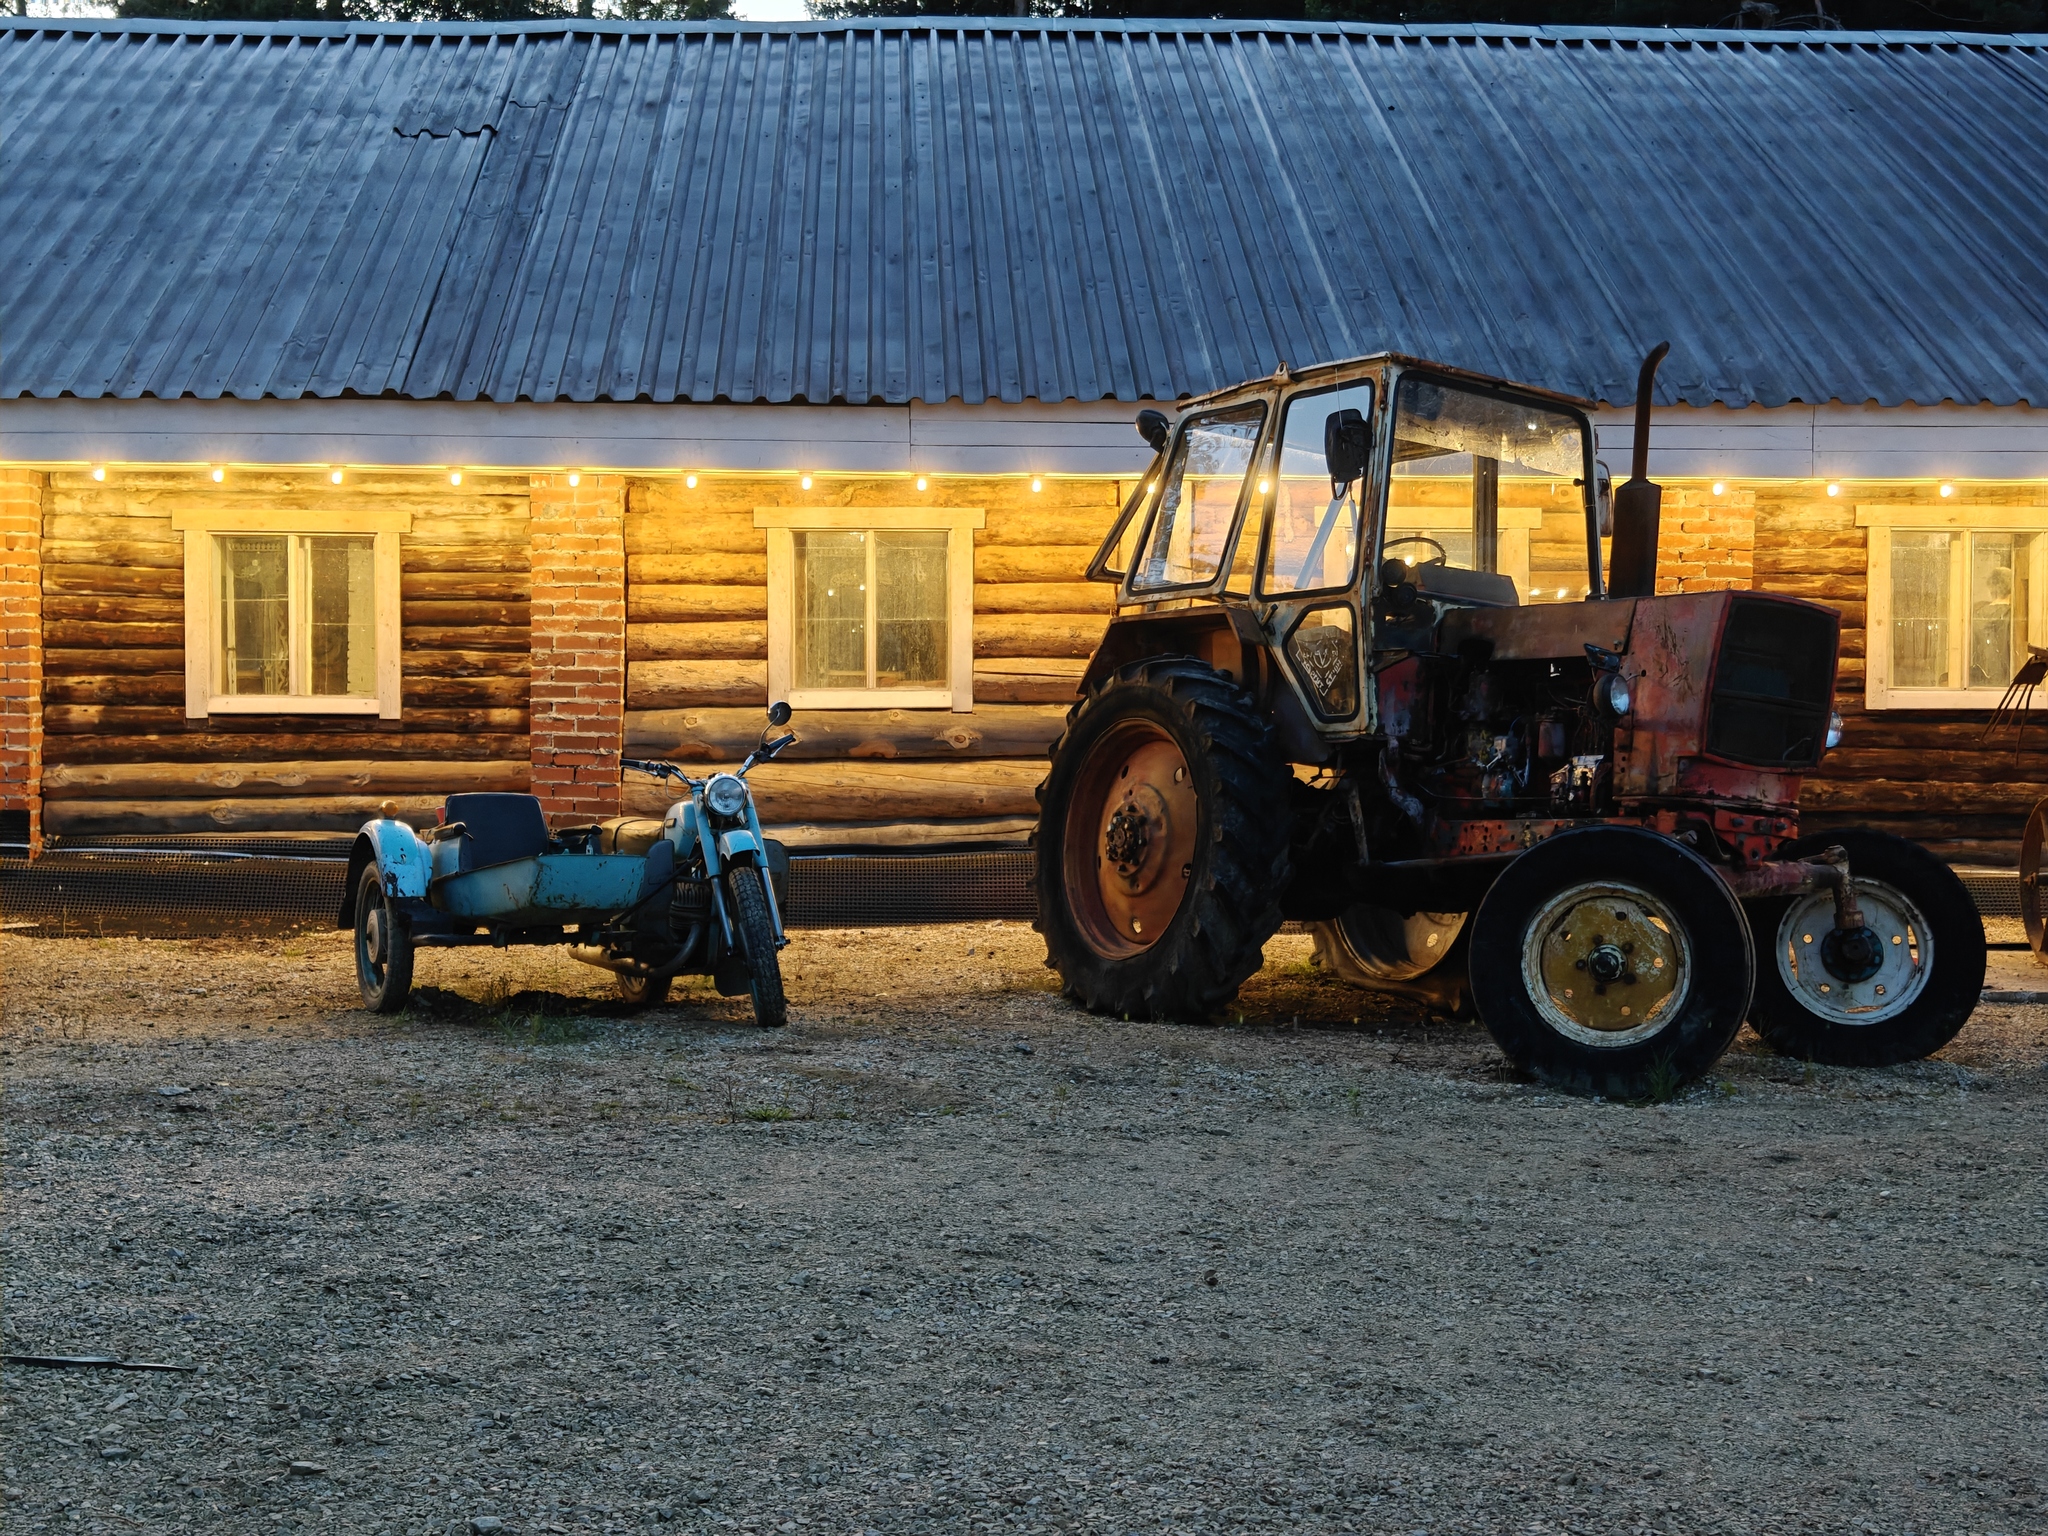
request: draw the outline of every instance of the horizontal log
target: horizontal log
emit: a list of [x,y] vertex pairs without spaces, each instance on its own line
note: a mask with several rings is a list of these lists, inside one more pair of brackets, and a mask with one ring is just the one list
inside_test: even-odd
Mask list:
[[1803,598],[1833,606],[1848,602],[1861,603],[1866,596],[1867,580],[1861,569],[1854,571],[1816,573],[1782,573],[1765,580],[1760,572],[1755,582],[1755,589],[1785,596]]
[[524,631],[530,623],[531,611],[529,602],[510,600],[476,600],[445,598],[441,599],[418,599],[401,602],[401,622],[406,625],[513,627]]
[[[777,761],[1004,758],[1041,757],[1064,727],[1066,710],[1058,706],[997,706],[960,713],[941,710],[807,710],[798,713],[791,727],[800,738]],[[759,709],[729,708],[685,710],[633,710],[625,716],[625,742],[630,755],[700,762],[723,762],[741,757],[757,743],[764,723]]]
[[1108,507],[1100,511],[1050,508],[992,508],[987,509],[986,526],[976,533],[976,547],[1067,545],[1099,546],[1115,520],[1116,510]]
[[84,564],[43,564],[42,585],[44,592],[105,595],[131,595],[183,598],[184,574],[181,563],[177,568]]
[[629,662],[626,704],[631,709],[651,709],[713,705],[752,705],[763,708],[767,701],[766,661],[684,660]]
[[1087,665],[1086,659],[1025,657],[1021,658],[987,658],[976,661],[973,674],[973,695],[977,712],[982,705],[1006,703],[1071,705],[1077,696],[1078,686]]
[[2048,746],[2048,721],[2040,721],[2029,734],[2031,749],[2024,754],[2035,761],[2031,764],[2016,760],[2010,737],[2001,735],[2001,743],[1976,751],[1920,751],[1887,747],[1841,747],[1829,753],[1813,779],[1878,779],[1911,782],[1945,781],[1960,784],[1998,784],[2011,782],[2029,768],[2039,772],[2039,750]]
[[174,534],[161,541],[132,539],[77,541],[45,538],[40,546],[43,566],[83,564],[122,567],[137,566],[182,570],[184,559],[183,535]]
[[646,513],[630,510],[625,521],[624,536],[627,555],[686,555],[696,552],[747,554],[765,551],[767,531],[754,527],[751,507],[744,511],[709,511],[676,505],[672,509]]
[[435,794],[389,797],[369,795],[161,800],[78,800],[55,802],[45,807],[44,830],[55,836],[130,834],[139,835],[204,832],[354,831],[378,814],[382,800],[396,798],[400,818],[417,827],[433,825],[445,796]]
[[1759,504],[1756,511],[1756,537],[1760,544],[1772,537],[1804,538],[1810,534],[1844,533],[1861,538],[1865,532],[1854,523],[1855,508],[1853,503],[1802,500],[1790,503]]
[[[761,816],[770,827],[779,822],[828,822],[1036,816],[1035,790],[1046,774],[1044,761],[969,760],[964,762],[824,763],[767,763],[750,774]],[[629,812],[660,814],[676,797],[665,784],[626,784],[621,803]]]
[[1093,654],[1103,640],[1106,620],[1032,615],[994,615],[976,618],[974,654],[978,657],[1053,657],[1084,658]]
[[643,624],[630,625],[627,632],[627,655],[629,661],[712,659],[765,660],[767,653],[767,627],[764,619],[759,621]]
[[974,574],[977,583],[1027,582],[1074,582],[1082,579],[1098,548],[1097,541],[1083,544],[1028,546],[977,547],[974,556]]
[[173,529],[170,514],[152,507],[145,514],[125,515],[106,509],[90,512],[55,510],[46,512],[43,521],[43,534],[46,539],[65,543],[96,544],[105,541],[135,541],[174,545],[182,545],[182,534]]
[[182,672],[185,666],[185,652],[180,644],[175,648],[163,646],[149,648],[103,649],[46,649],[44,653],[45,676],[85,676]]
[[404,571],[401,576],[401,600],[446,598],[474,603],[489,602],[528,602],[532,580],[525,572],[426,572]]
[[312,760],[337,759],[472,761],[527,759],[529,740],[523,732],[361,731],[350,733],[268,733],[255,742],[249,736],[204,729],[205,722],[192,722],[203,728],[180,734],[62,736],[46,739],[45,763],[85,764],[94,763],[124,764],[145,761],[212,763],[237,760],[255,748]]
[[2048,782],[2010,781],[2001,784],[1967,783],[1939,780],[1911,782],[1879,779],[1808,779],[1802,790],[1800,808],[1823,812],[1866,811],[1887,816],[1923,813],[1977,815],[2009,814],[2023,818],[2032,807],[2048,796]]
[[242,763],[149,762],[89,765],[56,764],[45,768],[43,791],[46,802],[84,800],[204,799],[214,797],[276,797],[280,796],[442,794],[471,791],[528,792],[530,777],[529,759],[457,762],[406,760],[355,760]]
[[46,613],[42,633],[46,654],[55,649],[103,647],[119,651],[147,648],[183,647],[185,636],[184,621],[123,622],[52,619]]
[[627,561],[628,590],[638,584],[658,585],[688,584],[766,586],[765,542],[760,553],[699,552],[683,554],[629,554]]
[[523,672],[514,676],[461,678],[439,678],[414,675],[403,678],[402,707],[505,707],[526,706],[529,696],[529,679]]
[[185,697],[186,679],[181,671],[149,674],[100,675],[71,677],[54,675],[46,676],[42,684],[45,707],[57,705],[181,705]]
[[627,587],[627,617],[629,623],[685,622],[699,620],[766,620],[767,600],[765,587],[695,584],[641,584]]
[[408,538],[401,542],[401,575],[416,573],[487,572],[528,573],[531,565],[530,546],[526,539],[498,544],[431,544]]
[[432,653],[454,650],[488,650],[525,655],[530,652],[530,632],[526,626],[480,627],[449,627],[407,623],[401,631],[401,648],[407,670],[432,669]]
[[915,850],[934,851],[978,845],[1025,846],[1037,823],[1035,817],[1010,817],[972,818],[934,822],[901,821],[777,823],[770,834],[791,850]]
[[1115,605],[1116,587],[1106,583],[977,583],[973,595],[976,614],[1004,614],[1023,613],[1069,615],[1107,614]]
[[532,666],[531,653],[526,650],[450,649],[422,652],[408,660],[417,663],[406,667],[404,680],[406,687],[435,678],[466,679],[474,678],[519,679],[523,683],[530,675]]
[[148,597],[130,595],[112,596],[60,593],[44,593],[41,602],[41,610],[46,627],[54,621],[85,623],[171,623],[183,627],[184,609],[182,598]]

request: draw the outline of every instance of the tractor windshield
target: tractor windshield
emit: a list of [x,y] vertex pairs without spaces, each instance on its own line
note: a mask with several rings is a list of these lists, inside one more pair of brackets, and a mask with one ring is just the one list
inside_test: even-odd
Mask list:
[[1265,416],[1265,404],[1256,402],[1189,418],[1184,423],[1163,474],[1145,553],[1129,582],[1134,592],[1204,584],[1217,574],[1236,519],[1246,477]]
[[1584,551],[1588,436],[1583,418],[1551,408],[1410,374],[1398,386],[1384,555],[1417,564],[1433,561],[1508,576],[1523,601],[1569,601],[1587,596],[1587,572],[1582,552],[1571,565],[1546,551]]

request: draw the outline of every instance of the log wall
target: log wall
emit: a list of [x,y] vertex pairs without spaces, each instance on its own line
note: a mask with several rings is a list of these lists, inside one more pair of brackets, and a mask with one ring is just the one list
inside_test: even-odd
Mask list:
[[[1021,830],[1036,814],[1034,790],[1084,669],[1112,612],[1113,587],[1085,582],[1084,570],[1120,507],[1125,487],[1112,480],[1045,480],[1034,494],[1028,480],[945,478],[918,494],[901,477],[821,480],[813,492],[800,492],[786,477],[708,477],[694,490],[672,480],[634,485],[627,513],[627,754],[702,763],[733,762],[758,740],[767,693],[767,543],[752,514],[760,506],[899,507],[928,498],[932,507],[980,507],[987,525],[975,534],[974,707],[968,714],[942,710],[805,710],[795,725],[803,741],[785,760],[756,771],[763,815],[779,823],[975,822],[993,830]],[[671,798],[660,786],[627,784],[627,807],[657,810]]]
[[[352,830],[387,796],[413,807],[427,778],[438,788],[527,787],[529,578],[526,477],[468,475],[458,489],[437,475],[353,475],[339,488],[319,474],[236,472],[219,485],[201,471],[110,471],[102,483],[83,472],[53,473],[43,502],[43,570],[45,825],[57,835],[215,830]],[[408,510],[413,530],[401,540],[403,716],[391,722],[358,716],[245,715],[188,721],[184,706],[184,546],[172,514],[223,510],[300,513],[314,532],[324,511]]]

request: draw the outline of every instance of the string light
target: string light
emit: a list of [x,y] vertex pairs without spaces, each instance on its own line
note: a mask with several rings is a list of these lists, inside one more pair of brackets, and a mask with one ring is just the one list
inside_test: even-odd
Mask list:
[[1841,487],[1838,483],[1830,482],[1826,488],[1826,494],[1830,497],[1839,497]]
[[1949,483],[1942,483],[1939,488],[1939,495],[1944,498],[1948,498],[1954,496],[1954,486]]
[[928,486],[928,482],[927,477],[921,475],[916,478],[915,485],[917,490],[921,492],[927,490]]
[[1269,481],[1262,479],[1257,482],[1257,490],[1260,495],[1266,494],[1269,488]]
[[461,471],[458,470],[449,472],[449,483],[453,486],[459,486],[462,484],[463,476]]
[[106,471],[104,465],[94,465],[91,469],[91,478],[97,482],[103,482],[106,477]]
[[808,491],[813,487],[813,477],[808,474],[801,475],[800,484],[801,489]]
[[1035,476],[1030,483],[1031,492],[1037,493],[1042,491],[1042,480]]
[[572,488],[580,487],[580,472],[570,472],[567,477],[567,483]]
[[685,484],[686,488],[691,489],[697,488],[698,482],[698,478],[696,474],[692,473],[685,476]]
[[211,469],[210,475],[213,482],[221,484],[224,480],[225,472],[223,467],[216,466]]
[[330,470],[328,478],[332,484],[339,485],[343,483],[344,477],[344,473],[341,468],[335,467]]
[[1712,484],[1711,491],[1714,496],[1720,496],[1724,494],[1726,489],[1724,482],[1717,481]]

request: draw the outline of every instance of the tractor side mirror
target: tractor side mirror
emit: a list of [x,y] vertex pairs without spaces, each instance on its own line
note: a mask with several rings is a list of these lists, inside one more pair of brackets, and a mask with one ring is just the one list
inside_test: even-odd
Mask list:
[[1595,495],[1598,536],[1604,538],[1611,537],[1613,533],[1613,483],[1611,471],[1604,461],[1595,461]]
[[788,723],[792,715],[791,706],[785,701],[777,701],[770,705],[767,712],[767,719],[770,726],[780,727]]
[[1325,424],[1325,458],[1333,494],[1341,494],[1342,488],[1363,475],[1369,452],[1368,430],[1364,415],[1357,408],[1348,408],[1329,414]]
[[1136,419],[1138,433],[1156,453],[1164,453],[1171,435],[1171,424],[1168,417],[1161,411],[1149,408],[1139,412]]

